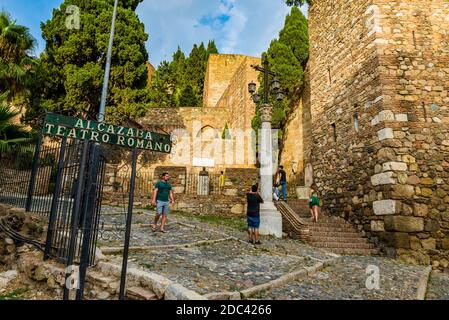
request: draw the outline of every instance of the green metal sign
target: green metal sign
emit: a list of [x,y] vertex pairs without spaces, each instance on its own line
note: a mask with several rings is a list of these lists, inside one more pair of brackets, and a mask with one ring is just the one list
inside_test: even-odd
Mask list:
[[63,137],[85,140],[95,141],[101,143],[109,144],[137,149],[147,150],[170,154],[172,149],[172,144],[170,135],[165,135],[133,128],[129,128],[115,125],[111,125],[83,119],[63,116],[51,113],[47,113],[43,128],[43,135]]

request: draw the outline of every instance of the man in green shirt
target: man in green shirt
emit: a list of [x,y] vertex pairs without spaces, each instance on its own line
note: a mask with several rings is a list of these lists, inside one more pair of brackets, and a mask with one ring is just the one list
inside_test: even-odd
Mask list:
[[160,218],[162,215],[161,232],[166,233],[165,228],[167,221],[167,216],[169,213],[170,207],[170,203],[174,205],[174,197],[171,184],[168,182],[170,178],[169,173],[164,173],[161,178],[161,180],[156,183],[152,196],[152,205],[156,207],[156,214],[154,222],[151,226],[153,232],[156,231],[157,225]]

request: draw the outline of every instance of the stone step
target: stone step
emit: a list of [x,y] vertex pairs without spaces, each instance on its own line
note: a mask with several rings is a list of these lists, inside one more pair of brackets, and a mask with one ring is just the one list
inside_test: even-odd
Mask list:
[[336,248],[332,248],[327,250],[329,251],[336,254],[345,255],[362,255],[367,256],[372,255],[376,255],[378,254],[377,250],[373,249],[353,249],[355,248],[349,249]]
[[324,243],[320,242],[310,242],[311,245],[316,247],[319,248],[332,248],[353,249],[371,249],[375,248],[373,244],[367,243],[351,243],[331,242]]
[[343,228],[354,229],[354,227],[350,224],[346,222],[332,222],[318,221],[318,223],[308,220],[306,220],[305,223],[308,227],[313,227],[317,226],[320,227],[339,228]]
[[86,280],[88,280],[90,282],[95,283],[100,285],[104,288],[107,288],[109,285],[111,283],[115,281],[116,281],[116,279],[106,276],[103,273],[95,271],[91,271],[86,273]]
[[304,226],[312,232],[357,232],[352,226],[342,226],[334,227],[330,226],[314,225],[305,225],[307,226]]
[[355,238],[359,238],[362,236],[357,231],[353,230],[351,231],[345,232],[331,231],[327,232],[319,231],[313,231],[309,232],[311,236],[318,237],[340,237]]
[[126,296],[131,299],[134,300],[159,300],[154,292],[148,289],[145,289],[141,287],[131,287],[126,290]]
[[357,237],[318,237],[314,235],[310,235],[310,241],[316,243],[320,242],[323,243],[339,242],[340,243],[367,243],[367,240],[359,236]]
[[283,216],[283,220],[294,227],[296,233],[298,234],[302,231],[308,230],[307,242],[313,246],[339,254],[358,255],[370,255],[376,253],[375,246],[369,243],[367,239],[363,238],[361,233],[354,228],[350,223],[339,217],[322,215],[317,223],[311,221],[306,201],[296,202],[282,203],[277,205]]
[[336,254],[347,255],[376,255],[378,254],[378,250],[376,249],[369,249],[349,248],[328,248],[327,250]]

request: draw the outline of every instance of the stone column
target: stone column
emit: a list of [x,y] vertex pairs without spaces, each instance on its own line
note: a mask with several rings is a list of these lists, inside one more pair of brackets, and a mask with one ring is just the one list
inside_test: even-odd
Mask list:
[[259,155],[260,163],[260,179],[261,195],[265,203],[261,205],[261,216],[260,235],[273,235],[281,239],[282,236],[282,216],[277,210],[273,202],[273,179],[275,171],[273,164],[272,132],[271,130],[272,110],[272,106],[267,104],[260,107],[262,126],[260,133],[260,151]]

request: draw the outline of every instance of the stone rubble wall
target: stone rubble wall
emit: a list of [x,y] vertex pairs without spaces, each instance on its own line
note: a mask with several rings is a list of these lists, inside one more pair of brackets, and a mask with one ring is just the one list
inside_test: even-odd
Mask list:
[[404,259],[437,266],[449,258],[449,149],[449,81],[449,3],[443,0],[418,2],[409,0],[396,1],[376,0],[375,5],[379,8],[380,28],[377,34],[377,49],[380,67],[380,77],[383,94],[382,109],[370,122],[373,127],[379,129],[379,123],[384,122],[382,129],[377,132],[382,145],[382,153],[389,158],[377,162],[370,182],[376,187],[383,188],[383,199],[374,202],[373,206],[375,218],[370,227],[364,227],[388,245],[397,248],[397,254]]
[[[303,108],[310,109],[310,121],[305,120],[303,126],[311,129],[304,134],[304,165],[313,169],[313,187],[320,193],[326,213],[345,217],[368,235],[371,241],[380,245],[384,252],[410,262],[435,265],[446,264],[449,257],[449,100],[448,94],[449,56],[449,2],[442,0],[367,0],[347,1],[323,0],[312,5],[309,14],[311,49],[309,64],[310,80],[306,86],[310,91],[310,104],[306,101]],[[307,181],[307,169],[304,173]]]

